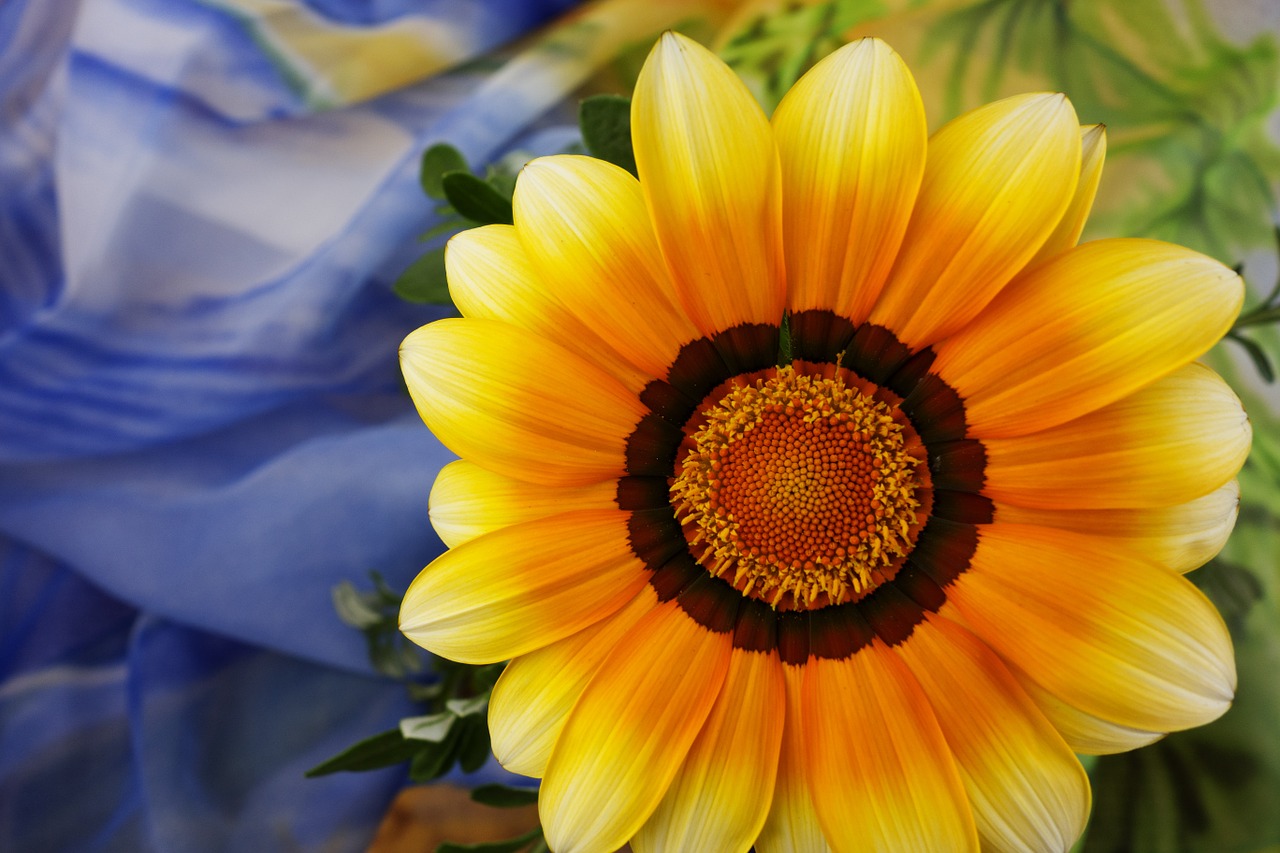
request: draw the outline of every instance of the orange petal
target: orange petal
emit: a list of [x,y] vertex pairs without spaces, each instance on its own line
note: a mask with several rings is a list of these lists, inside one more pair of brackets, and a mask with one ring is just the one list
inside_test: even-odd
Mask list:
[[486,320],[443,319],[419,328],[407,337],[400,348],[402,368],[413,400],[425,422],[445,445],[459,455],[488,468],[529,481],[551,485],[578,486],[615,478],[624,472],[626,440],[648,409],[610,375],[553,343],[510,324]]
[[1150,744],[1164,737],[1164,732],[1151,732],[1120,725],[1091,715],[1072,706],[1041,687],[1031,678],[1015,668],[1011,669],[1026,692],[1059,732],[1072,751],[1080,754],[1101,755],[1128,751]]
[[757,853],[830,853],[831,849],[825,837],[810,795],[808,778],[803,763],[806,741],[801,714],[801,700],[805,670],[802,666],[783,665],[786,693],[786,708],[783,739],[772,805],[756,842]]
[[779,323],[784,305],[785,289],[780,240],[780,204],[777,154],[767,118],[739,78],[714,54],[687,38],[669,31],[660,38],[639,74],[632,102],[632,133],[639,175],[660,243],[681,300],[694,323],[708,336],[743,323]]
[[615,850],[635,834],[658,806],[719,695],[729,665],[732,634],[711,632],[688,616],[674,599],[650,612],[616,647],[594,676],[571,713],[555,745],[539,794],[539,808],[548,845],[558,853]]
[[479,536],[507,526],[579,509],[601,509],[618,508],[615,499],[618,484],[611,481],[580,487],[557,487],[531,484],[489,471],[471,462],[458,459],[441,469],[431,490],[429,503],[432,526],[447,546],[454,547]]
[[569,309],[588,328],[652,377],[664,377],[682,345],[701,335],[674,302],[673,288],[657,243],[638,181],[623,169],[603,161],[584,156],[560,155],[535,159],[522,169],[515,189],[514,204],[516,231],[542,277]]
[[632,600],[614,615],[545,647],[516,658],[506,668],[493,688],[489,705],[489,724],[493,753],[508,771],[540,778],[544,773],[555,742],[571,709],[600,665],[616,645],[658,602],[653,588],[646,584]]
[[1080,176],[1072,201],[1053,232],[1027,266],[1029,270],[1077,245],[1089,214],[1101,180],[1106,150],[1106,140],[1105,125],[1081,126],[1081,141],[1082,151]]
[[879,39],[861,39],[830,54],[802,77],[780,103],[772,119],[782,167],[783,222],[789,310],[828,309],[858,325],[867,318],[899,251],[924,170],[927,133],[923,105],[910,72],[896,53]]
[[964,398],[970,435],[986,439],[1022,435],[1055,426],[1121,399],[1200,356],[1228,330],[1243,301],[1243,283],[1238,275],[1218,262],[1184,248],[1155,241],[1125,239],[1092,241],[1056,257],[1006,289],[972,324],[937,346],[932,369]]
[[400,609],[400,629],[406,636],[433,653],[460,662],[478,664],[495,663],[525,654],[576,632],[616,612],[646,584],[649,573],[628,545],[628,513],[614,509],[573,512],[503,528],[446,552],[425,568],[409,586]]
[[1220,616],[1204,596],[1184,578],[1145,561],[1111,551],[1091,537],[1053,529],[1001,524],[983,526],[970,568],[947,587],[947,593],[968,626],[1002,656],[1057,697],[1091,715],[1142,731],[1175,731],[1204,724],[1218,718],[1232,703],[1236,680],[1231,641]]
[[999,523],[1025,524],[1064,529],[1093,536],[1107,547],[1119,549],[1135,557],[1145,559],[1178,572],[1186,572],[1202,566],[1219,553],[1233,529],[1239,509],[1239,483],[1233,480],[1203,498],[1170,507],[1135,509],[1062,510],[1026,508],[997,502],[994,520]]
[[658,808],[630,843],[635,853],[654,851],[722,851],[726,853],[747,853],[759,833],[772,800],[784,725],[786,696],[782,665],[776,654],[734,649],[723,689],[704,726]]
[[446,247],[445,260],[450,294],[458,310],[467,318],[497,320],[523,327],[543,338],[557,343],[612,374],[629,390],[639,393],[650,379],[577,319],[556,296],[556,285],[538,276],[512,225],[495,224],[465,230],[451,238]]
[[930,614],[896,650],[908,664],[929,701],[954,756],[970,802],[983,849],[1007,851],[1068,851],[1082,832],[1090,812],[1089,779],[1070,749],[993,651],[966,630],[944,618]]
[[953,757],[924,692],[903,662],[878,639],[846,659],[811,658],[806,666],[802,703],[805,749],[804,762],[816,811],[833,849],[885,853],[978,850],[978,838],[966,794]]
[[893,330],[901,341],[918,350],[961,329],[1030,261],[1060,221],[1074,193],[1079,174],[1080,148],[1078,124],[1072,105],[1060,94],[1021,95],[981,107],[954,119],[930,138],[923,182],[899,259],[870,320]]
[[996,500],[1022,506],[1059,509],[1099,509],[1170,506],[1198,499],[1230,481],[1240,469],[1251,447],[1251,426],[1238,398],[1227,384],[1209,368],[1193,363],[1114,403],[1056,427],[1023,436],[983,441],[987,456],[986,477],[983,493]]

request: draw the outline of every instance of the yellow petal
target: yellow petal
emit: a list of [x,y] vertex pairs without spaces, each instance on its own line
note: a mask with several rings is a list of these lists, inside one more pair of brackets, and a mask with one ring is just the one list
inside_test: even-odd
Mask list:
[[1027,508],[996,502],[994,519],[1000,523],[1027,524],[1064,529],[1090,535],[1105,541],[1106,545],[1179,572],[1186,572],[1204,565],[1223,548],[1235,524],[1239,508],[1239,484],[1234,480],[1203,497],[1177,506],[1145,509],[1065,510]]
[[432,525],[443,542],[451,548],[489,532],[515,524],[574,510],[616,508],[616,483],[612,481],[581,487],[556,487],[531,484],[491,472],[465,460],[456,460],[441,469],[431,490],[429,503]]
[[537,270],[580,321],[652,377],[664,377],[682,345],[701,335],[674,302],[674,293],[651,224],[639,182],[625,170],[601,160],[581,156],[561,155],[536,159],[521,171],[514,194],[515,228]]
[[1181,247],[1150,240],[1122,239],[1088,242],[1055,258],[1005,290],[970,326],[938,345],[933,369],[964,398],[970,436],[988,438],[1022,435],[1055,426],[1120,399],[1200,356],[1228,330],[1243,301],[1243,282],[1237,274],[1210,258]]
[[1106,139],[1105,126],[1101,124],[1081,127],[1081,141],[1082,151],[1080,176],[1072,201],[1053,232],[1026,267],[1031,269],[1077,245],[1089,214],[1101,179],[1106,150]]
[[722,692],[667,793],[650,819],[630,843],[635,853],[666,851],[717,851],[721,853],[744,853],[752,847],[772,801],[785,715],[785,685],[781,663],[776,654],[734,649]]
[[830,853],[831,849],[827,842],[813,804],[808,778],[803,764],[806,740],[801,714],[801,703],[805,667],[784,665],[786,692],[786,709],[783,738],[773,801],[756,843],[757,853]]
[[858,325],[867,318],[899,251],[924,170],[927,132],[923,105],[913,79],[900,57],[882,41],[868,38],[852,43],[826,57],[800,79],[780,103],[772,119],[782,167],[783,223],[789,310],[828,309]]
[[518,657],[507,666],[495,685],[490,698],[488,720],[494,755],[507,770],[527,776],[542,777],[554,745],[571,709],[600,665],[616,645],[658,602],[653,588],[647,583],[632,600],[614,615],[545,647]]
[[1125,398],[1067,423],[1030,435],[983,441],[987,455],[986,482],[982,492],[995,500],[1023,506],[1058,509],[1100,509],[1171,506],[1200,498],[1233,479],[1250,451],[1251,426],[1235,393],[1214,371],[1194,362]]
[[1079,174],[1080,144],[1077,118],[1065,95],[1037,94],[1008,98],[966,113],[944,126],[928,142],[928,159],[917,203],[897,263],[871,320],[894,331],[902,341],[916,350],[948,336],[968,323],[1033,257],[1061,219],[1073,195]]
[[451,238],[446,247],[445,261],[451,297],[459,311],[467,318],[497,320],[523,327],[543,338],[553,341],[612,374],[629,390],[639,393],[650,379],[639,368],[622,358],[611,346],[581,323],[556,296],[558,282],[548,282],[537,274],[512,225],[495,224],[465,230]]
[[1084,829],[1090,812],[1089,779],[1066,743],[996,655],[977,638],[949,620],[930,614],[896,650],[910,667],[930,703],[953,754],[968,795],[983,850],[1066,853]]
[[504,528],[447,551],[424,569],[407,589],[400,611],[400,631],[434,654],[465,663],[488,664],[525,654],[574,633],[616,612],[646,584],[649,572],[628,546],[628,513],[617,510],[576,511]]
[[740,79],[714,54],[683,36],[668,32],[658,42],[639,73],[632,103],[632,131],[638,172],[660,243],[681,300],[694,322],[707,336],[742,323],[779,323],[786,296],[780,244],[780,208],[777,155],[767,119]]
[[673,599],[649,613],[615,648],[586,687],[557,740],[539,794],[539,809],[548,845],[558,853],[590,853],[616,850],[640,829],[661,800],[720,693],[730,659],[732,634],[712,632],[691,619]]
[[1086,713],[1056,697],[1019,670],[1011,668],[1022,687],[1059,732],[1072,751],[1080,754],[1099,755],[1125,752],[1150,744],[1164,737],[1164,733],[1140,730],[1110,722]]
[[886,853],[978,850],[978,840],[967,797],[950,750],[919,684],[896,654],[877,639],[847,659],[811,658],[806,666],[802,710],[806,749],[804,761],[816,812],[834,850]]
[[993,525],[983,526],[971,566],[946,589],[965,623],[989,645],[1054,695],[1089,714],[1136,730],[1173,732],[1215,720],[1231,706],[1236,680],[1231,642],[1222,619],[1203,594],[1182,577],[1142,560],[1114,553],[1090,537],[1047,528]]
[[553,343],[510,324],[486,320],[443,319],[417,329],[406,338],[400,349],[402,370],[417,409],[428,426],[450,450],[482,466],[534,482],[552,485],[584,485],[618,477],[625,469],[626,440],[648,409],[611,376]]

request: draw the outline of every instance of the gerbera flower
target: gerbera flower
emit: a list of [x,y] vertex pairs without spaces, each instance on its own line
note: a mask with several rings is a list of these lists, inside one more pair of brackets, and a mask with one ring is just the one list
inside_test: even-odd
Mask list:
[[[490,724],[496,755],[509,770],[542,778],[539,810],[555,853],[613,850],[629,840],[637,851],[789,851],[1066,850],[1081,832],[1090,807],[1089,783],[1074,754],[1123,751],[1219,717],[1232,701],[1235,678],[1230,639],[1215,608],[1180,574],[1214,555],[1234,523],[1236,474],[1250,446],[1250,427],[1236,397],[1217,375],[1193,362],[1228,329],[1244,298],[1241,279],[1217,262],[1177,246],[1137,239],[1076,243],[1098,182],[1105,148],[1102,128],[1082,128],[1064,95],[1015,96],[964,114],[927,139],[922,105],[909,70],[883,42],[859,40],[816,65],[767,120],[737,77],[711,53],[679,35],[662,37],[634,90],[632,122],[639,179],[605,162],[570,155],[535,159],[518,177],[514,225],[467,230],[448,245],[448,278],[463,319],[444,319],[413,332],[401,347],[405,376],[423,419],[462,459],[443,470],[432,494],[432,521],[451,549],[423,571],[404,597],[402,630],[431,652],[471,664],[512,660],[491,695]],[[778,363],[785,316],[791,353]]]

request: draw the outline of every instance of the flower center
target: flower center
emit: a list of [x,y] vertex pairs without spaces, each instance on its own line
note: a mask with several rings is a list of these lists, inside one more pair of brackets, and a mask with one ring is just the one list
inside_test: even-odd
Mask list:
[[699,563],[743,592],[780,609],[809,609],[856,599],[885,579],[887,571],[909,551],[917,533],[922,446],[895,408],[836,377],[801,375],[786,366],[752,384],[736,384],[708,410],[692,436],[671,488],[672,501]]

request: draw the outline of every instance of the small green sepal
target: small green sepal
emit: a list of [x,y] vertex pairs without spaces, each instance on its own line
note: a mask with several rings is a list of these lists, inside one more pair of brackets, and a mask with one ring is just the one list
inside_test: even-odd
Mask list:
[[422,747],[403,738],[399,729],[393,729],[360,741],[337,755],[306,771],[305,777],[312,778],[342,771],[367,771],[399,764],[414,757]]

